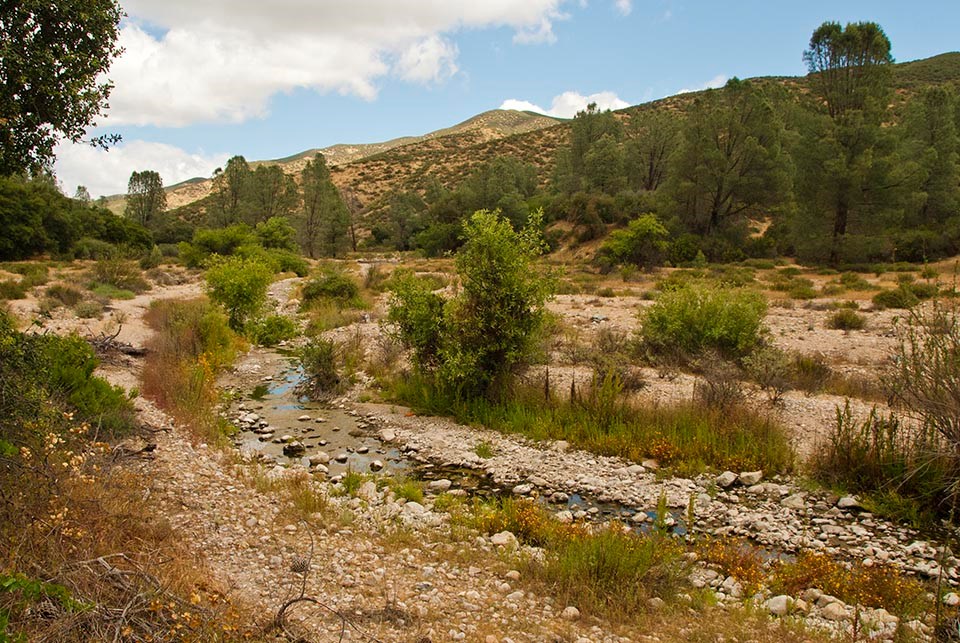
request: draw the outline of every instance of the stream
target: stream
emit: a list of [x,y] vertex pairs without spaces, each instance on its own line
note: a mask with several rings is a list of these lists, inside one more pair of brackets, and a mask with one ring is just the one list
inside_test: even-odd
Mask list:
[[[448,480],[454,493],[485,499],[512,496],[514,490],[497,484],[485,471],[469,468],[437,465],[380,440],[378,424],[341,405],[333,406],[304,399],[298,395],[297,386],[302,378],[302,371],[292,356],[273,350],[258,349],[254,360],[238,372],[225,376],[220,384],[234,395],[228,416],[239,429],[232,442],[243,453],[255,456],[263,462],[289,466],[298,466],[327,475],[331,482],[337,482],[350,471],[416,479],[423,482],[430,492],[429,482]],[[564,520],[576,519],[601,522],[616,519],[642,532],[651,530],[657,518],[657,511],[640,511],[620,504],[599,502],[578,493],[556,493],[537,500]],[[673,534],[680,536],[687,534],[684,517],[680,512],[668,512],[664,522]],[[252,374],[259,374],[258,381],[251,389]]]

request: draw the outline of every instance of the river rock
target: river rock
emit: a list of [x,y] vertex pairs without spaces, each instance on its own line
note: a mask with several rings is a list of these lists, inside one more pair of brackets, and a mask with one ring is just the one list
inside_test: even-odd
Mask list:
[[312,465],[324,465],[328,464],[330,460],[330,456],[326,452],[320,451],[310,456],[309,460]]
[[283,445],[283,454],[288,457],[298,457],[303,455],[306,450],[305,446],[299,441],[293,441]]
[[298,421],[305,422],[310,421],[312,418],[308,415],[302,415],[298,417]]
[[428,488],[432,491],[440,492],[444,492],[448,490],[452,485],[451,481],[447,479],[441,479],[432,481],[428,484]]
[[373,460],[369,465],[370,470],[375,472],[380,471],[384,468],[384,463],[380,460]]
[[839,602],[832,602],[821,609],[821,615],[824,619],[832,621],[838,621],[847,620],[849,616],[845,605]]
[[393,442],[396,438],[396,432],[390,429],[383,429],[380,433],[380,437],[382,441],[387,442]]
[[348,459],[348,455],[345,453],[340,453],[335,457],[335,461],[342,464],[342,463],[346,463]]
[[511,531],[502,531],[490,537],[490,542],[496,546],[515,547],[518,543],[516,536]]
[[568,606],[563,609],[561,613],[561,617],[567,620],[573,621],[579,619],[580,615],[580,611],[576,607],[572,606]]
[[854,509],[860,508],[860,505],[856,498],[852,496],[846,496],[840,498],[837,502],[836,506],[841,510]]
[[790,596],[784,595],[779,595],[773,597],[766,601],[766,607],[771,614],[778,616],[782,616],[788,613],[793,602],[793,600]]
[[755,471],[753,472],[742,472],[738,475],[741,482],[744,486],[750,486],[758,484],[763,477],[763,471]]
[[718,486],[725,489],[730,487],[736,482],[737,478],[737,474],[730,471],[725,471],[716,477],[715,482]]
[[512,491],[514,495],[527,495],[531,493],[533,489],[533,485],[529,484],[520,484],[513,487]]
[[803,509],[805,506],[805,502],[803,494],[797,493],[784,498],[780,503],[785,507],[793,509]]
[[943,602],[946,606],[951,607],[955,607],[960,605],[960,595],[954,592],[946,593],[943,598]]

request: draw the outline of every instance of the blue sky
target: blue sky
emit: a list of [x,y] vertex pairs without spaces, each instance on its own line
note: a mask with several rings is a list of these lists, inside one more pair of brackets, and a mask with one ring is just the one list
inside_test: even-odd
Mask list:
[[168,185],[195,176],[208,176],[231,155],[242,154],[250,160],[284,157],[307,149],[341,143],[375,142],[440,129],[497,106],[533,107],[568,118],[591,98],[612,109],[722,83],[731,76],[803,75],[802,53],[812,31],[823,21],[878,21],[891,39],[896,60],[905,61],[960,49],[960,3],[944,1],[723,2],[671,0],[356,0],[348,3],[322,0],[121,0],[128,15],[120,36],[126,51],[109,72],[115,86],[110,108],[92,134],[120,132],[124,142],[106,154],[84,146],[61,145],[56,173],[68,195],[81,183],[95,196],[123,192],[132,170],[156,169]]

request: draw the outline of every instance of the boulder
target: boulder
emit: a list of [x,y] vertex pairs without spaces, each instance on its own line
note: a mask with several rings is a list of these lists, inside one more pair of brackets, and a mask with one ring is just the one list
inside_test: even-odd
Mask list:
[[790,596],[784,595],[778,595],[767,600],[765,604],[770,613],[777,616],[783,616],[787,614],[792,606],[793,600]]
[[490,542],[496,546],[513,547],[517,546],[518,542],[516,537],[511,531],[502,531],[490,537]]
[[715,482],[718,486],[725,489],[730,487],[736,482],[737,478],[737,474],[730,471],[725,471],[716,477]]
[[758,484],[763,477],[763,471],[755,471],[753,472],[742,472],[738,475],[741,482],[744,486],[750,486]]

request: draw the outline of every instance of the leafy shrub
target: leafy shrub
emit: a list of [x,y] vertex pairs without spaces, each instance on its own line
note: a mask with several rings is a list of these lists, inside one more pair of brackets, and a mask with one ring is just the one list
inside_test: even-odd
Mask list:
[[360,297],[360,288],[357,282],[343,271],[327,268],[303,286],[302,297],[303,307],[307,307],[318,301],[332,301],[343,307],[362,307],[363,303]]
[[220,229],[199,229],[195,231],[191,242],[181,242],[178,246],[179,257],[188,267],[195,268],[201,267],[212,255],[227,256],[234,255],[242,246],[258,246],[258,240],[252,229],[245,224],[238,224]]
[[629,222],[626,229],[613,231],[599,250],[598,259],[609,264],[630,264],[642,268],[649,268],[660,264],[669,245],[668,241],[669,233],[654,214],[648,212]]
[[103,306],[99,301],[93,300],[86,300],[77,303],[74,307],[74,311],[77,316],[82,319],[99,319],[103,314]]
[[429,291],[422,281],[410,280],[395,290],[388,319],[397,325],[397,338],[420,354],[415,355],[420,369],[434,369],[440,385],[468,397],[486,393],[496,383],[504,383],[512,369],[529,357],[545,319],[544,305],[550,293],[550,281],[540,276],[534,266],[534,261],[544,249],[539,229],[543,212],[532,213],[527,227],[518,233],[498,212],[479,210],[464,225],[465,244],[457,254],[456,265],[462,288],[458,296],[446,302]]
[[740,370],[733,364],[714,353],[708,352],[701,358],[697,360],[696,366],[702,376],[695,383],[693,392],[694,400],[708,408],[728,409],[742,402],[744,397],[740,380]]
[[149,289],[149,285],[143,277],[141,271],[135,262],[121,259],[104,259],[96,262],[93,268],[93,276],[96,282],[113,286],[119,289],[126,290],[136,293],[144,292]]
[[272,271],[261,262],[237,257],[216,258],[206,275],[209,294],[212,300],[224,306],[228,313],[230,326],[235,330],[240,330],[248,318],[258,313],[266,301],[268,287],[272,278]]
[[873,304],[878,308],[909,309],[919,303],[919,299],[909,287],[902,286],[895,289],[881,291],[875,295],[872,299]]
[[23,299],[26,297],[27,293],[21,282],[10,280],[0,281],[0,300],[10,300]]
[[742,363],[747,373],[767,394],[771,402],[776,402],[782,399],[783,395],[793,387],[791,380],[791,360],[785,352],[773,346],[762,346],[743,358]]
[[45,347],[45,359],[47,363],[47,372],[52,388],[77,410],[82,417],[102,430],[104,435],[119,435],[130,431],[134,426],[134,410],[123,390],[93,375],[97,362],[92,349],[89,344],[76,335],[49,340]]
[[338,391],[341,385],[342,381],[338,371],[336,345],[330,340],[319,338],[313,338],[300,350],[298,355],[304,374],[304,379],[299,388],[300,393],[313,400],[322,399]]
[[842,308],[833,313],[827,320],[827,326],[832,329],[839,330],[860,330],[864,328],[866,324],[866,318],[850,308]]
[[147,270],[158,267],[163,261],[164,255],[159,246],[155,245],[140,258],[140,266],[143,270]]
[[129,290],[121,289],[109,284],[96,284],[91,288],[91,292],[99,298],[107,301],[114,300],[129,300],[135,297],[135,293]]
[[840,275],[838,281],[843,287],[849,290],[862,291],[875,289],[876,287],[858,274],[853,272],[845,272]]
[[103,260],[115,258],[119,256],[120,252],[118,248],[111,243],[97,239],[86,237],[77,241],[73,247],[73,254],[76,259]]
[[665,293],[641,315],[641,337],[646,344],[656,351],[678,350],[689,355],[695,355],[712,348],[728,356],[741,356],[750,352],[759,343],[766,304],[760,293],[743,289],[711,288],[704,285],[689,285]]
[[930,299],[936,296],[939,292],[939,285],[934,282],[913,282],[906,287],[920,300]]
[[295,251],[297,248],[296,237],[296,231],[287,218],[279,216],[273,216],[267,220],[256,224],[255,233],[261,245],[266,248],[290,251]]
[[72,307],[76,305],[84,299],[84,293],[76,287],[61,283],[57,283],[48,287],[45,292],[45,296],[56,299],[64,305]]
[[265,317],[253,320],[246,324],[246,336],[253,342],[261,346],[274,346],[282,341],[288,340],[296,336],[298,332],[296,322],[285,315],[270,315]]
[[798,354],[794,356],[792,367],[792,379],[795,387],[809,394],[816,394],[825,388],[832,374],[832,370],[822,354]]

